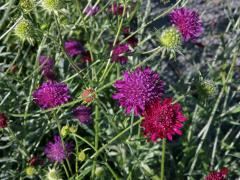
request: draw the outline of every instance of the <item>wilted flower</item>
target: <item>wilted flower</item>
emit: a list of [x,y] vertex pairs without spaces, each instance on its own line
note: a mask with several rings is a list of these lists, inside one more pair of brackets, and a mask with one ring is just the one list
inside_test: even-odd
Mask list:
[[43,55],[39,57],[39,64],[41,65],[41,69],[42,73],[46,78],[50,80],[54,80],[55,78],[54,72],[53,70],[54,64],[54,60],[46,56],[43,56]]
[[47,180],[62,180],[61,175],[61,173],[59,172],[60,171],[54,168],[50,169],[49,167],[49,170],[46,175]]
[[69,40],[70,41],[66,41],[64,44],[64,46],[65,50],[70,57],[75,57],[83,53],[84,51],[85,53],[85,50],[82,44],[81,43],[81,42],[74,40]]
[[60,137],[61,136],[54,136],[54,142],[48,142],[44,150],[44,152],[48,159],[54,162],[56,162],[60,163],[69,156],[72,151],[74,146],[71,142],[69,143],[64,143],[64,148]]
[[170,15],[171,21],[181,33],[184,40],[187,41],[191,39],[195,39],[200,36],[203,32],[203,28],[201,20],[197,12],[193,10],[185,8],[178,8],[180,9],[175,9]]
[[42,3],[42,7],[48,11],[50,12],[59,10],[61,7],[63,3],[62,0],[43,0],[41,1]]
[[43,83],[38,89],[34,91],[33,96],[34,100],[38,106],[39,105],[42,108],[44,109],[53,108],[60,105],[64,104],[70,100],[69,90],[66,84],[62,83],[52,82],[46,82],[48,83]]
[[4,128],[7,127],[7,121],[8,121],[6,116],[2,113],[0,113],[0,128]]
[[144,113],[144,117],[143,121],[141,125],[143,129],[144,133],[145,136],[149,137],[150,140],[155,141],[159,138],[164,139],[162,138],[167,138],[172,141],[172,136],[176,134],[181,135],[182,135],[180,128],[182,128],[183,124],[183,122],[187,120],[187,119],[183,114],[181,109],[181,105],[177,103],[175,104],[170,104],[172,103],[172,99],[170,98],[168,99],[164,99],[161,103],[160,101],[156,101],[152,104],[148,105]]
[[128,60],[128,58],[124,55],[129,52],[130,52],[130,49],[128,44],[120,44],[122,45],[118,45],[113,49],[112,54],[112,61],[116,62],[120,62],[122,64],[126,64]]
[[85,63],[88,63],[92,61],[91,55],[89,51],[86,51],[82,53],[81,61]]
[[205,180],[225,180],[228,173],[228,168],[225,167],[223,168],[219,171],[215,171],[210,173],[206,178],[205,176]]
[[180,48],[181,44],[181,36],[177,29],[173,27],[172,27],[165,29],[160,36],[160,42],[163,47],[169,50],[176,50]]
[[38,156],[34,156],[27,161],[30,166],[42,165],[43,163],[44,162],[37,157]]
[[81,97],[84,103],[88,103],[92,102],[95,98],[96,97],[94,89],[90,88],[88,88],[84,90],[83,91],[81,95]]
[[28,176],[32,176],[36,173],[36,169],[32,166],[28,166],[25,170],[25,171]]
[[100,9],[99,6],[87,6],[85,10],[84,11],[85,14],[89,16],[93,16],[98,13]]
[[86,124],[87,125],[91,123],[92,121],[91,112],[91,108],[86,106],[80,105],[82,106],[77,107],[73,112],[74,117],[78,119],[82,124]]
[[15,33],[20,39],[24,41],[24,40],[28,40],[31,44],[33,42],[34,32],[32,24],[30,23],[31,22],[25,19],[23,19],[19,21],[15,28]]
[[164,91],[163,88],[163,81],[160,80],[159,74],[153,71],[149,68],[141,69],[142,68],[138,68],[133,72],[129,72],[127,71],[124,73],[123,80],[117,80],[114,85],[118,91],[117,93],[113,95],[113,99],[118,99],[121,106],[125,108],[127,114],[130,114],[133,110],[135,115],[140,115],[145,109],[146,105],[147,105],[157,100],[159,100],[162,96]]

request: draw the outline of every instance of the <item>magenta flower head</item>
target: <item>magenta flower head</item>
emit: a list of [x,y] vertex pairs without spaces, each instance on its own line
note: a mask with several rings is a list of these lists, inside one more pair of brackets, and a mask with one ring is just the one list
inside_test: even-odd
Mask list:
[[54,80],[55,79],[54,70],[53,72],[54,64],[54,60],[45,56],[40,56],[39,59],[39,65],[40,63],[42,73],[46,78],[50,80]]
[[183,122],[187,120],[187,119],[182,113],[180,104],[170,104],[172,103],[172,99],[170,98],[166,98],[168,99],[164,99],[161,103],[160,101],[156,101],[148,106],[145,111],[144,113],[144,117],[143,121],[141,125],[143,129],[144,133],[145,136],[149,137],[149,139],[155,142],[158,138],[167,138],[172,141],[172,136],[176,134],[181,135],[182,135],[182,133],[180,129],[183,125]]
[[126,58],[126,53],[130,52],[130,49],[128,44],[121,44],[123,45],[118,45],[113,49],[112,54],[112,61],[115,62],[120,62],[122,64],[126,64],[128,60],[127,56]]
[[64,147],[60,137],[61,136],[56,135],[55,137],[54,135],[54,142],[48,142],[44,150],[44,152],[47,157],[50,161],[60,163],[70,155],[74,147],[74,144],[71,142],[64,143]]
[[224,167],[219,171],[217,171],[211,172],[206,178],[205,176],[205,180],[225,180],[228,173],[228,168]]
[[70,41],[66,41],[64,44],[64,46],[65,50],[70,57],[75,57],[81,54],[85,51],[83,45],[82,46],[81,42],[74,40],[69,40]]
[[116,88],[118,92],[117,93],[113,95],[113,99],[117,99],[122,107],[125,108],[127,114],[130,114],[132,110],[133,111],[135,115],[140,115],[144,111],[146,106],[157,100],[160,100],[164,92],[163,86],[163,82],[160,78],[158,73],[154,72],[149,68],[141,69],[143,68],[137,68],[135,71],[131,72],[127,72],[127,71],[124,73],[123,80],[117,80],[114,85]]
[[180,32],[181,33],[184,40],[187,41],[191,39],[195,39],[200,36],[203,32],[203,27],[202,22],[197,12],[196,11],[185,8],[174,9],[173,11],[170,15],[171,22],[173,23]]
[[33,98],[37,105],[44,109],[53,108],[60,105],[67,103],[70,99],[69,90],[66,84],[62,83],[52,82],[46,82],[48,83],[43,83],[38,89],[34,91],[33,96]]
[[86,106],[80,105],[82,106],[77,107],[73,112],[74,117],[78,119],[80,122],[81,123],[87,125],[91,124],[92,122],[91,112],[91,108]]
[[96,15],[99,11],[100,10],[99,6],[89,6],[91,5],[87,6],[85,10],[84,9],[84,13],[88,16],[92,16]]
[[118,15],[122,16],[124,8],[123,7],[121,4],[114,3],[109,7],[109,11],[114,15]]
[[6,116],[2,113],[0,113],[0,128],[4,128],[7,127],[7,121],[8,121]]

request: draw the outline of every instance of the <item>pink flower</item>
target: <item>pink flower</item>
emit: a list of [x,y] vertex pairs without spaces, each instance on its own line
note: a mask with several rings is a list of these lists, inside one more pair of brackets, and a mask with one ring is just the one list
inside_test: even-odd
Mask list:
[[141,125],[143,129],[144,133],[145,136],[149,137],[150,140],[155,141],[159,138],[164,139],[162,138],[167,138],[172,141],[172,136],[176,134],[181,135],[182,135],[180,128],[182,128],[183,124],[183,122],[187,120],[187,119],[183,114],[181,109],[181,105],[177,103],[176,104],[172,104],[172,100],[171,98],[167,98],[162,101],[163,102],[156,101],[146,107],[146,109],[143,115],[144,117],[143,121]]
[[171,22],[172,22],[181,33],[184,40],[187,41],[191,39],[195,39],[200,36],[203,32],[203,29],[202,22],[197,12],[190,9],[184,8],[178,8],[180,9],[175,9],[170,15]]
[[224,167],[219,171],[210,172],[212,173],[208,174],[207,178],[206,176],[205,179],[206,180],[225,180],[228,173],[228,168]]

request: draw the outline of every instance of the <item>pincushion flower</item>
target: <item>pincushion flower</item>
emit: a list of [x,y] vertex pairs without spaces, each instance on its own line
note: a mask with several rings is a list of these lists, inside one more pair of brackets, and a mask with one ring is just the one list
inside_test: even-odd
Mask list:
[[87,6],[85,10],[84,11],[85,14],[89,16],[93,16],[98,13],[100,9],[99,6],[89,6],[91,5]]
[[172,140],[172,136],[176,134],[181,135],[182,135],[182,133],[180,129],[183,125],[183,122],[187,120],[187,118],[183,115],[180,104],[176,103],[177,104],[170,104],[172,103],[172,99],[170,98],[166,98],[168,99],[164,99],[161,103],[160,101],[156,101],[148,106],[145,111],[143,116],[145,116],[141,125],[143,129],[144,133],[144,135],[150,139],[150,140],[155,141],[160,138],[162,139],[165,138]]
[[205,177],[205,180],[225,180],[228,173],[228,168],[225,167],[223,168],[219,171],[216,171],[212,172],[209,174],[207,175],[209,176]]
[[185,8],[174,9],[170,16],[171,21],[181,33],[184,40],[187,41],[191,39],[195,39],[200,36],[203,32],[203,27],[202,22],[197,12],[193,10]]
[[135,71],[131,72],[126,71],[123,76],[123,80],[117,80],[114,85],[117,89],[117,93],[113,95],[113,99],[117,99],[122,107],[125,108],[126,113],[129,114],[133,111],[135,115],[140,115],[145,109],[146,105],[150,104],[155,101],[160,99],[162,96],[164,91],[163,86],[163,81],[160,80],[159,74],[153,71],[149,68],[141,69],[143,68],[137,68]]
[[86,106],[80,105],[82,106],[77,107],[73,112],[74,117],[76,118],[83,124],[89,125],[92,121],[91,112],[91,108]]
[[116,62],[120,62],[122,64],[126,64],[128,60],[127,56],[126,58],[126,53],[130,52],[129,44],[120,44],[122,45],[118,45],[113,49],[112,54],[112,61]]
[[38,89],[34,91],[33,96],[33,98],[36,104],[40,106],[40,107],[44,109],[53,108],[60,105],[64,104],[70,100],[69,90],[66,84],[62,83],[52,82],[46,82],[48,83],[43,83]]
[[53,162],[57,162],[60,163],[69,156],[73,149],[74,145],[70,142],[64,143],[64,147],[63,145],[60,136],[56,135],[55,137],[54,135],[54,142],[48,142],[44,150],[44,152],[48,159]]
[[53,70],[54,64],[54,60],[46,56],[43,56],[43,55],[39,57],[39,63],[41,67],[42,74],[48,79],[50,80],[54,80],[55,78],[54,72]]
[[82,44],[81,43],[81,42],[74,40],[69,40],[70,41],[66,41],[64,44],[64,46],[65,50],[70,57],[75,57],[83,53],[84,51],[85,53],[85,50]]
[[4,128],[7,127],[7,117],[2,113],[0,113],[0,128]]

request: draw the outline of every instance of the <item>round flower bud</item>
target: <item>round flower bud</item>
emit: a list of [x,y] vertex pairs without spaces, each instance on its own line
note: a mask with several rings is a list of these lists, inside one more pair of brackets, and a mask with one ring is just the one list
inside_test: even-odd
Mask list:
[[77,159],[80,161],[84,161],[86,159],[86,155],[84,151],[82,151],[77,154]]
[[198,92],[200,96],[200,97],[205,98],[213,97],[216,93],[217,89],[213,81],[209,80],[202,80],[199,84],[197,90],[198,88]]
[[88,88],[86,89],[82,92],[81,97],[83,101],[83,102],[88,103],[92,102],[95,98],[96,97],[95,92],[92,88]]
[[7,122],[8,120],[6,116],[2,113],[0,113],[0,128],[6,128],[7,126]]
[[61,0],[42,0],[42,7],[48,11],[50,12],[59,10],[61,7],[61,3],[62,5]]
[[22,10],[27,13],[28,12],[30,12],[33,8],[34,5],[32,0],[20,0],[20,2],[19,3]]
[[65,137],[69,132],[69,127],[70,126],[66,125],[62,127],[61,132],[60,132],[63,137]]
[[20,39],[24,41],[25,40],[27,40],[31,42],[33,41],[33,27],[31,23],[29,23],[31,22],[25,19],[21,19],[23,20],[20,20],[18,24],[16,25],[15,29],[15,33]]
[[49,167],[49,170],[46,175],[46,179],[49,180],[62,180],[60,172],[56,169],[55,168],[51,169]]
[[77,127],[72,126],[70,127],[69,128],[69,132],[72,133],[76,133],[77,131]]
[[97,168],[96,166],[95,175],[98,177],[102,176],[104,172],[104,168],[99,166]]
[[28,166],[25,170],[25,171],[28,176],[32,176],[36,173],[36,169],[32,166]]
[[171,27],[166,29],[165,29],[160,36],[160,42],[163,47],[167,49],[178,49],[181,45],[182,41],[181,39],[181,35],[177,29],[173,27]]

